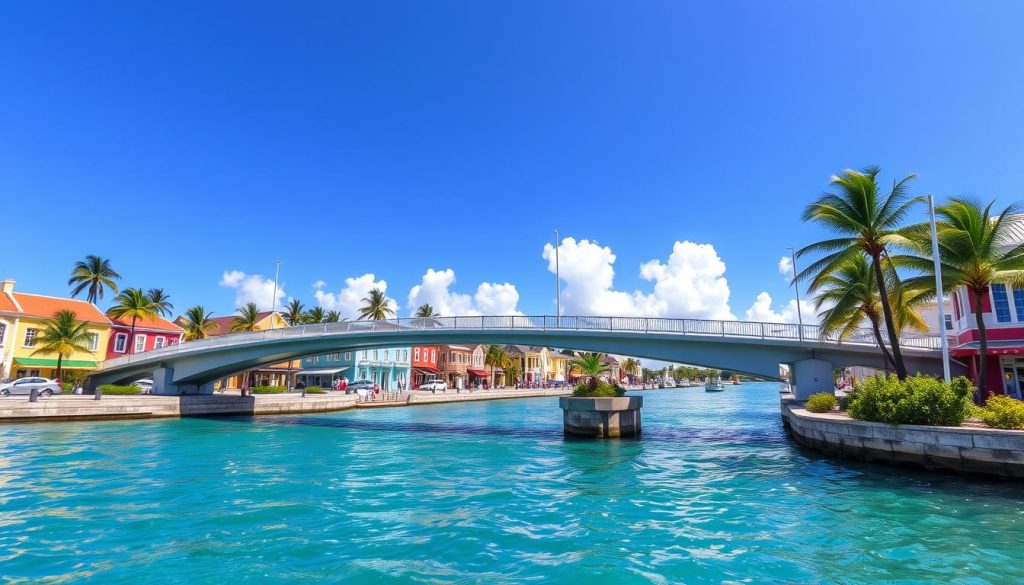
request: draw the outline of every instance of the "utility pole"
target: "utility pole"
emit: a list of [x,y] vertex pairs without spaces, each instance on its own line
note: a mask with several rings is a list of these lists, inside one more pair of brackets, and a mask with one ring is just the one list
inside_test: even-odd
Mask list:
[[276,296],[278,289],[278,281],[279,277],[280,267],[283,261],[279,259],[276,261],[275,276],[274,285],[274,289],[272,301],[271,330],[275,330],[275,320],[273,317],[273,313],[276,312]]
[[559,232],[557,228],[554,230],[555,244],[556,276],[556,326],[560,328],[560,275],[559,252],[560,243],[559,240]]
[[790,247],[791,255],[791,261],[793,276],[793,282],[796,299],[796,305],[798,316],[798,337],[801,342],[803,341],[803,331],[802,314],[799,293],[799,285],[797,279],[797,269],[795,252],[795,248]]
[[948,341],[946,332],[943,288],[941,270],[941,266],[937,236],[937,230],[933,195],[928,195],[928,203],[930,219],[930,225],[935,278],[936,294],[942,355],[944,379],[948,384],[951,380]]

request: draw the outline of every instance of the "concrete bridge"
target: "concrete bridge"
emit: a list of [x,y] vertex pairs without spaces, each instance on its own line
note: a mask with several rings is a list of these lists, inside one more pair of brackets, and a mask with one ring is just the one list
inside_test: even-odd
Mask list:
[[[870,330],[866,329],[841,342],[834,337],[823,336],[818,326],[755,322],[629,317],[569,316],[458,316],[330,323],[213,337],[108,360],[90,375],[89,388],[106,383],[125,383],[143,376],[153,377],[155,394],[211,394],[215,380],[270,364],[330,353],[396,346],[456,343],[517,344],[603,352],[728,370],[778,380],[780,363],[789,365],[798,398],[833,389],[832,373],[835,368],[859,365],[882,369],[885,365]],[[915,335],[902,338],[903,353],[909,371],[941,375],[940,337]]]

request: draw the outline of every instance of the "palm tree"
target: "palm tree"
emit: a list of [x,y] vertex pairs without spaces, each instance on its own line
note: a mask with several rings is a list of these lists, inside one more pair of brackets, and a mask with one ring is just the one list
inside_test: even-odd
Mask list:
[[219,328],[219,324],[210,320],[212,312],[206,312],[202,306],[193,306],[188,309],[183,317],[179,318],[178,322],[184,330],[183,338],[187,341],[191,341],[205,338],[215,330]]
[[432,306],[425,303],[418,307],[413,317],[424,318],[435,316],[435,312]]
[[284,308],[284,312],[282,313],[282,317],[289,325],[293,327],[303,322],[305,307],[301,301],[297,299],[292,299]]
[[[955,198],[936,208],[936,226],[943,286],[949,292],[963,285],[974,298],[974,310],[979,337],[978,402],[987,399],[987,334],[982,311],[982,303],[992,285],[1024,286],[1024,244],[1019,243],[1019,234],[1024,225],[1020,217],[1014,215],[1020,210],[1017,205],[1008,206],[998,216],[992,217],[994,201],[983,207],[979,201],[963,198]],[[908,285],[920,289],[931,287],[930,293],[935,294],[933,261],[929,259],[931,243],[926,224],[913,229],[920,257],[904,258],[926,273],[932,271],[931,275],[908,280]]]
[[[893,357],[886,346],[881,331],[882,311],[878,288],[875,284],[875,274],[864,253],[851,256],[818,283],[818,287],[809,291],[817,294],[814,300],[820,323],[822,337],[837,334],[839,340],[849,339],[865,322],[869,324],[886,364],[886,369],[896,369]],[[902,331],[907,328],[926,331],[927,325],[914,308],[927,300],[930,295],[927,291],[912,290],[900,282],[895,274],[887,274],[890,291],[890,304],[893,310],[897,328]]]
[[61,310],[56,313],[53,318],[45,322],[43,328],[35,338],[34,344],[39,346],[32,352],[32,356],[39,353],[57,353],[56,379],[60,380],[62,376],[63,358],[75,352],[88,352],[91,339],[93,334],[87,330],[87,324],[77,320],[76,315],[73,311]]
[[631,375],[635,375],[639,372],[641,365],[638,359],[632,358],[627,358],[621,365],[622,370]]
[[170,295],[168,295],[160,288],[152,288],[147,291],[147,295],[154,305],[158,314],[165,316],[170,315],[173,309],[173,305],[170,301]]
[[383,320],[395,314],[391,301],[382,290],[375,288],[369,292],[369,297],[361,299],[361,302],[366,303],[359,310],[359,319]]
[[797,276],[797,280],[811,279],[809,289],[817,289],[828,276],[855,255],[866,254],[871,260],[871,267],[874,273],[895,370],[899,379],[904,379],[907,374],[899,344],[897,329],[883,272],[883,258],[887,257],[889,245],[910,243],[900,231],[901,224],[912,207],[923,199],[919,197],[907,198],[907,183],[916,176],[910,175],[895,183],[888,195],[880,196],[877,180],[878,167],[869,167],[862,172],[847,170],[829,180],[838,193],[826,193],[805,209],[802,219],[819,223],[842,236],[808,245],[796,253],[798,257],[811,253],[826,253],[824,257],[812,263]]
[[322,320],[322,322],[327,323],[336,323],[342,321],[341,315],[339,311],[335,310],[330,310],[332,311],[328,311]]
[[602,354],[592,353],[584,353],[570,360],[570,365],[573,369],[578,370],[581,374],[589,377],[589,385],[592,390],[596,390],[600,375],[609,371],[610,368],[608,364],[604,363]]
[[129,340],[129,354],[134,353],[134,333],[137,320],[142,319],[153,319],[157,317],[158,308],[151,299],[139,288],[128,288],[120,292],[114,299],[115,305],[109,309],[108,314],[112,319],[131,319],[131,326]]
[[[259,321],[261,320],[260,311],[255,303],[250,302],[235,310],[239,314],[231,320],[231,333],[248,332],[252,332],[257,330]],[[251,381],[252,371],[244,373],[243,381],[242,396],[246,395],[249,386]]]
[[261,318],[259,309],[255,303],[250,302],[235,310],[238,314],[232,319],[230,330],[232,333],[256,331]]
[[105,289],[109,289],[114,292],[118,292],[118,287],[114,280],[122,277],[110,267],[110,260],[94,255],[87,255],[84,260],[76,262],[75,266],[71,273],[71,277],[68,282],[68,286],[77,285],[72,291],[72,296],[75,297],[87,288],[87,302],[95,304],[97,300],[103,298]]
[[490,373],[491,383],[495,385],[494,370],[496,368],[500,368],[504,369],[507,365],[509,358],[507,354],[497,345],[490,345],[485,355],[484,364],[490,367]]
[[324,309],[321,307],[317,306],[306,312],[303,318],[303,322],[310,324],[316,324],[324,322],[326,315]]

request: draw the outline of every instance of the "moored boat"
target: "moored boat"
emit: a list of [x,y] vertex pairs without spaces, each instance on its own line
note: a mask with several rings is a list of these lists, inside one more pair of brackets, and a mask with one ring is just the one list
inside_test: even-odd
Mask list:
[[720,379],[716,378],[706,380],[705,385],[705,392],[722,392],[726,389]]

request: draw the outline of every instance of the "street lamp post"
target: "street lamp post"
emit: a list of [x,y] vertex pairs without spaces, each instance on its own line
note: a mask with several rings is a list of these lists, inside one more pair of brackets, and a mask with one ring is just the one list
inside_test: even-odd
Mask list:
[[796,299],[796,305],[798,316],[798,337],[801,342],[803,341],[803,331],[802,314],[799,293],[799,286],[797,278],[797,271],[795,251],[794,247],[790,247],[791,255],[791,261],[793,276],[793,283]]
[[555,245],[556,275],[556,326],[560,328],[560,276],[559,253],[559,233],[558,229],[554,229]]
[[941,266],[937,236],[937,230],[933,195],[928,195],[928,205],[929,209],[932,250],[935,278],[936,294],[942,355],[944,380],[948,384],[951,379],[948,342],[946,331],[943,287],[941,271]]
[[274,289],[272,301],[271,320],[271,330],[275,330],[275,320],[273,317],[273,313],[276,312],[276,296],[278,289],[278,281],[279,277],[280,267],[283,261],[279,259],[276,261],[275,276],[274,285]]

